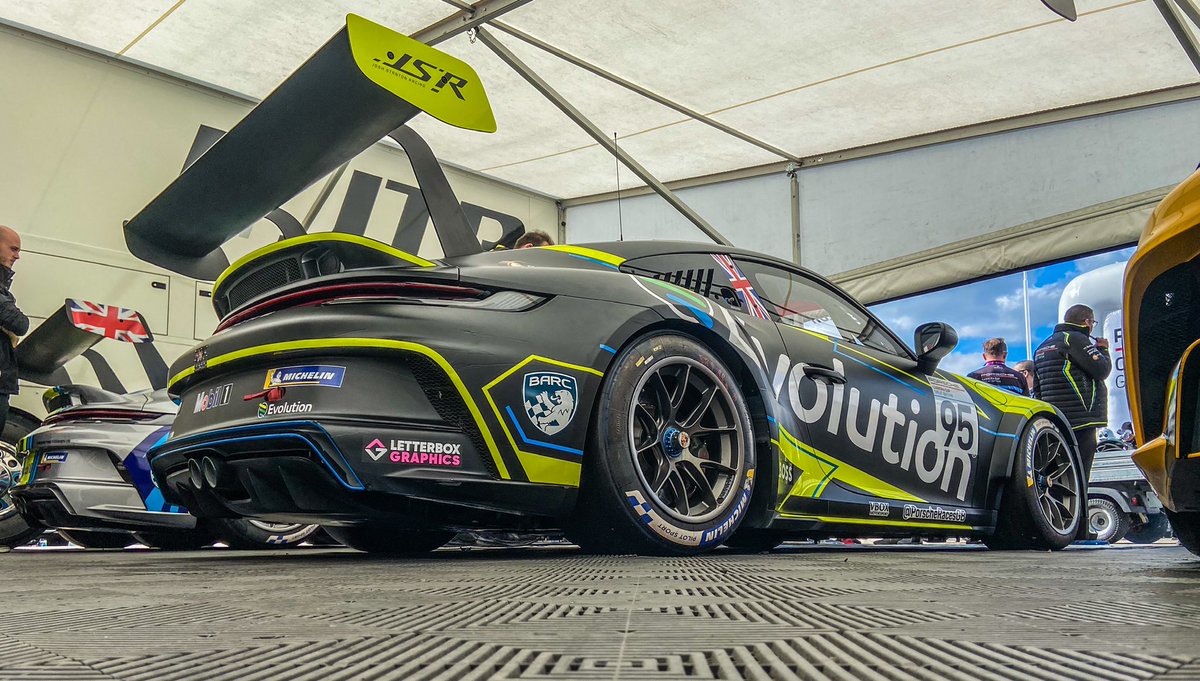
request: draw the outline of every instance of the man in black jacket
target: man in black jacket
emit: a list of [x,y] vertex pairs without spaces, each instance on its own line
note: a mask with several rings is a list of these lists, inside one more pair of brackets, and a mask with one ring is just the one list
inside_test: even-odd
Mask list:
[[1097,428],[1107,425],[1107,390],[1104,382],[1112,368],[1107,338],[1094,339],[1092,335],[1096,322],[1093,310],[1085,305],[1074,305],[1065,312],[1063,323],[1057,325],[1052,333],[1036,350],[1034,359],[1035,379],[1034,395],[1054,405],[1066,416],[1078,442],[1082,461],[1085,484],[1089,477],[1097,445]]
[[29,321],[25,314],[17,307],[15,298],[10,289],[13,276],[13,267],[20,256],[21,242],[19,234],[14,230],[6,226],[0,225],[0,328],[5,334],[0,340],[0,429],[8,414],[10,396],[18,392],[18,367],[14,348],[21,336],[28,332]]

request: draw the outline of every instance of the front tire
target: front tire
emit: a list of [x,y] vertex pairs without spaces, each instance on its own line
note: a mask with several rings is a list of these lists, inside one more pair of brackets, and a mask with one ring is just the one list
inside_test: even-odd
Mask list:
[[248,550],[289,548],[299,544],[319,530],[320,525],[309,525],[274,523],[244,518],[218,518],[207,520],[208,528],[230,548]]
[[428,531],[396,530],[381,524],[367,524],[348,527],[325,527],[325,531],[341,544],[367,553],[394,556],[414,556],[426,554],[448,543],[457,533],[449,531]]
[[586,550],[601,553],[633,553],[655,555],[692,555],[714,548],[730,537],[744,518],[752,493],[756,461],[752,427],[746,402],[731,372],[713,352],[692,338],[674,334],[652,334],[629,345],[614,361],[596,402],[578,504],[567,536]]
[[1164,509],[1169,519],[1171,527],[1176,537],[1182,546],[1194,554],[1200,557],[1200,512],[1191,511],[1187,512],[1176,512]]
[[1124,538],[1130,527],[1129,517],[1115,503],[1108,499],[1090,499],[1088,503],[1088,519],[1090,530],[1096,535],[1096,539],[1110,544],[1114,544]]
[[996,531],[982,540],[989,548],[997,550],[1060,550],[1072,543],[1084,518],[1084,484],[1078,451],[1057,424],[1040,416],[1030,422],[1025,429],[1010,476],[1001,498]]

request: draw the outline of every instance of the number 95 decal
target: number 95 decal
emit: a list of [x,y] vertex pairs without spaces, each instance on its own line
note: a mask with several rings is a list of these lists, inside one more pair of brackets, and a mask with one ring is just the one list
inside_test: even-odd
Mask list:
[[938,443],[948,454],[958,452],[964,453],[973,458],[977,456],[979,435],[978,415],[974,404],[960,402],[949,399],[938,398],[936,402]]

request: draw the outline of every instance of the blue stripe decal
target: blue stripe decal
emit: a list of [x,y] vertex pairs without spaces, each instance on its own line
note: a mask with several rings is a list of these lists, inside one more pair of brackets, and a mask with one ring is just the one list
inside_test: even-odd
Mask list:
[[522,430],[510,406],[506,406],[505,409],[521,440],[528,444],[534,445],[545,448],[581,456],[583,455],[583,451],[581,450],[544,442],[529,439]]
[[996,437],[1001,437],[1014,439],[1018,438],[1016,434],[1001,433],[984,428],[980,427],[980,431],[987,433]]
[[577,254],[568,254],[572,257],[603,266],[614,270],[619,271],[618,267],[600,260]]
[[851,360],[896,382],[916,392],[921,395],[927,394],[920,389],[894,376],[850,355],[843,353],[838,350],[838,343],[835,341],[833,345],[834,354]]
[[775,424],[776,423],[776,419],[769,415],[765,417],[767,419],[769,423]]
[[667,293],[666,296],[669,300],[685,307],[702,323],[709,329],[713,328],[713,318],[689,302],[671,293]]
[[[172,439],[166,446],[171,450],[167,452],[156,451],[160,449],[158,445],[150,450],[148,460],[152,464],[154,460],[167,454],[177,453],[204,446],[233,442],[261,440],[273,437],[287,437],[299,439],[309,446],[342,485],[350,489],[359,490],[365,489],[335,441],[323,427],[312,421],[281,421],[277,422],[241,426]],[[311,426],[320,431],[327,439],[336,454],[352,478],[351,482],[344,480],[333,465],[329,462],[316,444],[305,436],[291,433],[277,433],[273,435],[231,438],[210,439],[214,434],[248,432],[282,428],[289,426]],[[200,440],[198,444],[179,447],[180,444],[196,440]]]
[[600,349],[613,354],[616,354],[616,350],[610,346],[603,344],[599,344]]

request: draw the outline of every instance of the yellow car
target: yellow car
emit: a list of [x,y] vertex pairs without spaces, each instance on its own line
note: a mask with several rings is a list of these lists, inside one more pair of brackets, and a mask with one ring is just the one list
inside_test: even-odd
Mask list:
[[1170,192],[1152,213],[1125,273],[1124,309],[1126,341],[1127,389],[1138,446],[1133,458],[1166,508],[1177,538],[1191,551],[1200,556],[1200,172],[1196,173]]

